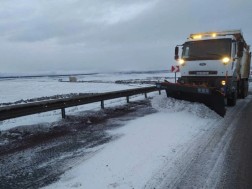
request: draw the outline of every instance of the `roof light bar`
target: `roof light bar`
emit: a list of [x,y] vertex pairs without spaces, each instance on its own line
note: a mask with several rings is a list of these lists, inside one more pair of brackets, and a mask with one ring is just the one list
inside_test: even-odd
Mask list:
[[230,31],[214,32],[206,32],[198,33],[190,34],[189,39],[200,39],[199,36],[204,37],[215,37],[219,36],[234,35],[241,36],[239,37],[243,38],[242,35],[242,34],[241,30],[230,30]]

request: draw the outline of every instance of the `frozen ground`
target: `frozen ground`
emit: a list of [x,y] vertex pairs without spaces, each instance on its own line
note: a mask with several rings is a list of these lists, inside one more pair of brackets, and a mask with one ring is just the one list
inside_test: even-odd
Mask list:
[[193,103],[171,99],[167,99],[165,95],[153,97],[152,105],[158,112],[144,117],[133,120],[128,123],[123,127],[108,132],[113,136],[120,136],[119,139],[104,145],[90,157],[62,175],[60,180],[45,188],[82,188],[103,189],[118,188],[122,189],[135,188],[186,188],[190,187],[195,188],[216,188],[219,182],[219,175],[222,173],[225,154],[233,133],[237,119],[234,119],[234,115],[239,115],[251,100],[251,95],[245,101],[239,101],[235,109],[229,108],[225,120],[201,104]]
[[[123,126],[105,130],[106,134],[114,139],[109,142],[100,144],[94,147],[91,146],[84,148],[77,149],[68,154],[61,153],[58,158],[39,166],[47,166],[51,167],[51,162],[66,158],[70,159],[64,166],[57,168],[66,171],[57,181],[44,188],[73,188],[104,189],[117,188],[121,189],[156,188],[217,188],[223,169],[225,155],[228,148],[239,117],[242,112],[252,100],[251,94],[244,100],[238,100],[237,105],[231,108],[228,107],[226,117],[222,118],[201,104],[175,100],[171,98],[167,98],[164,93],[162,95],[152,94],[151,104],[149,109],[153,109],[152,113],[145,114],[132,120],[122,122]],[[87,151],[88,156],[79,157],[77,161],[75,154],[85,154]],[[32,151],[26,155],[31,154],[30,159],[37,154]],[[123,102],[118,101],[114,103],[115,107]],[[78,142],[85,142],[85,137]],[[28,176],[32,175],[34,171],[30,171]],[[113,121],[105,123],[113,125]],[[27,122],[31,118],[24,118]],[[22,160],[21,157],[17,162]],[[15,179],[15,175],[11,176]]]
[[[158,113],[150,115],[131,121],[123,127],[109,132],[111,135],[122,136],[117,140],[105,145],[91,158],[81,163],[71,170],[67,172],[61,177],[60,181],[46,188],[91,188],[95,189],[110,188],[148,188],[157,187],[161,169],[163,168],[164,164],[174,170],[167,174],[176,173],[176,163],[179,157],[191,146],[193,141],[204,133],[207,133],[216,127],[213,123],[222,119],[212,111],[200,104],[194,104],[183,101],[179,102],[173,99],[169,99],[164,95],[154,97],[152,104],[153,108],[157,109]],[[154,178],[154,183],[147,183]]]

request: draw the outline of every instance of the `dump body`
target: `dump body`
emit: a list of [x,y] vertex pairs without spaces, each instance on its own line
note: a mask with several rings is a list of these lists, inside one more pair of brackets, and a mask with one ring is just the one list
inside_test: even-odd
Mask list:
[[240,67],[241,79],[245,79],[249,78],[250,74],[250,52],[246,50],[244,50],[243,57],[241,60],[240,65],[241,65]]

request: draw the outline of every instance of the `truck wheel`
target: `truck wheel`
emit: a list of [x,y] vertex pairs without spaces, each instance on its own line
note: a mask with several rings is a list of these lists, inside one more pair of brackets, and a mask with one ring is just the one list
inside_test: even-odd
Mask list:
[[240,98],[243,99],[245,98],[245,87],[244,80],[241,81],[240,92]]
[[243,100],[247,95],[246,89],[245,88],[242,92],[241,97]]
[[248,96],[248,85],[249,87],[248,81],[245,81],[245,82],[244,86],[245,84],[244,91],[244,98]]
[[242,84],[240,88],[240,92],[241,90],[240,94],[240,98],[244,99],[248,94],[248,81],[244,80],[242,80]]
[[232,96],[232,98],[227,98],[227,105],[230,106],[235,106],[236,105],[237,97],[237,93],[233,93]]
[[243,99],[245,98],[245,93],[244,88],[241,92],[240,98]]

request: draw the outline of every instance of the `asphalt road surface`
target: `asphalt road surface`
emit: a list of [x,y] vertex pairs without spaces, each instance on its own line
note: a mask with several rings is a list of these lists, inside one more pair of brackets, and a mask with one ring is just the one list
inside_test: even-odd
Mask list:
[[[1,140],[8,139],[10,143],[0,146],[0,188],[6,189],[19,188],[39,188],[58,180],[61,174],[68,170],[77,163],[82,161],[91,154],[87,151],[80,149],[87,149],[116,139],[106,134],[105,130],[115,127],[122,127],[127,121],[156,112],[151,106],[149,101],[145,100],[120,107],[99,112],[91,112],[85,117],[69,117],[66,121],[58,123],[50,130],[46,132],[41,131],[39,135],[34,135],[28,132],[1,134]],[[252,188],[252,95],[250,95],[244,100],[239,100],[237,106],[228,108],[228,112],[224,119],[213,123],[220,126],[207,136],[200,136],[195,143],[190,144],[190,148],[186,149],[183,154],[177,161],[178,165],[172,176],[167,176],[163,173],[171,171],[169,167],[163,167],[162,174],[159,178],[158,186],[156,178],[146,184],[146,188],[229,188],[241,189]]]
[[[235,129],[229,147],[228,147],[225,159],[225,168],[223,173],[221,176],[221,181],[219,184],[219,188],[228,188],[233,189],[241,188],[243,189],[248,188],[252,188],[252,101],[251,99],[242,112],[239,116],[238,121],[234,125]],[[247,98],[252,99],[251,95]]]

